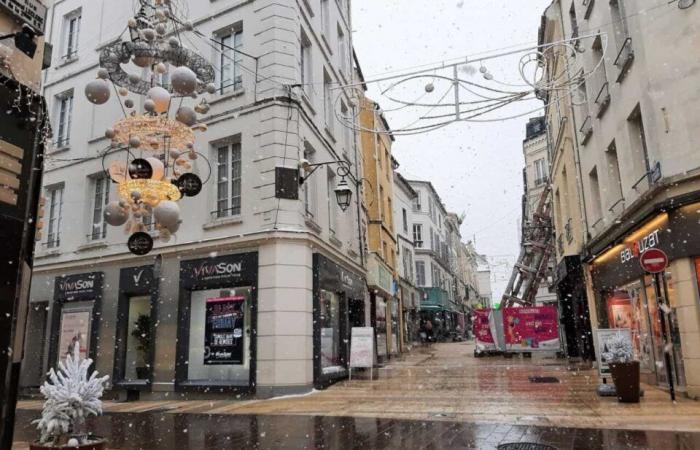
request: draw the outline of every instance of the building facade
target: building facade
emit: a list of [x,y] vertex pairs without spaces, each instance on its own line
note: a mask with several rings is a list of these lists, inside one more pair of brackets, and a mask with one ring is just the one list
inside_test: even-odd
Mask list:
[[360,143],[362,155],[363,180],[363,206],[366,216],[368,254],[367,265],[367,281],[370,294],[370,308],[371,322],[375,329],[377,359],[381,362],[399,353],[400,349],[402,323],[400,298],[396,296],[396,273],[397,239],[394,226],[393,172],[396,167],[395,161],[391,154],[391,145],[394,140],[387,121],[376,103],[364,96],[359,102]]
[[[111,374],[110,394],[122,397],[160,398],[175,392],[196,396],[236,392],[264,396],[307,391],[346,377],[350,323],[363,323],[367,307],[359,183],[361,162],[354,131],[340,118],[353,116],[350,93],[330,86],[347,84],[353,78],[350,3],[315,0],[286,4],[265,0],[255,2],[190,0],[186,2],[192,23],[205,38],[189,33],[184,43],[210,60],[216,71],[217,92],[207,97],[210,108],[200,119],[209,129],[197,136],[196,149],[210,161],[211,178],[197,200],[185,199],[180,203],[187,216],[176,235],[167,242],[159,241],[150,255],[137,257],[127,252],[123,233],[105,226],[102,207],[117,196],[102,167],[100,152],[109,144],[103,133],[121,113],[116,102],[96,109],[83,95],[84,85],[95,77],[100,49],[117,39],[134,11],[130,2],[86,2],[68,0],[54,3],[49,13],[47,39],[55,43],[53,68],[45,72],[44,90],[52,116],[54,146],[47,159],[43,190],[48,202],[48,231],[36,248],[36,265],[31,290],[29,329],[38,333],[25,344],[33,358],[21,375],[24,387],[38,386],[46,370],[62,356],[71,337],[78,336],[100,372]],[[218,303],[235,309],[241,320],[237,346],[221,361],[206,352],[207,318]],[[298,199],[280,198],[275,189],[276,167],[299,169],[302,159],[311,164],[329,163],[310,174],[304,173]],[[353,190],[352,203],[342,212],[332,190],[345,177]],[[340,161],[350,170],[344,174],[336,170]]]
[[[536,211],[542,195],[550,181],[549,172],[551,160],[548,151],[548,146],[546,122],[544,117],[531,118],[526,126],[526,137],[523,142],[523,151],[525,160],[523,205],[522,236],[526,236],[525,227],[534,226],[533,215]],[[535,298],[536,304],[548,304],[555,303],[557,299],[556,294],[550,291],[550,282],[553,263],[553,259],[548,265],[546,276],[540,282]]]
[[[613,2],[562,2],[560,16],[564,36],[575,36],[582,51],[575,52],[575,63],[586,75],[577,86],[573,111],[579,142],[580,171],[587,229],[584,256],[586,267],[588,298],[593,328],[631,328],[637,357],[647,381],[665,387],[672,381],[677,388],[693,398],[700,394],[700,345],[698,267],[699,252],[693,238],[698,232],[697,209],[700,198],[698,178],[700,159],[696,146],[700,112],[696,89],[700,79],[697,60],[687,57],[695,52],[692,41],[700,32],[700,9],[696,4],[682,10],[675,3],[658,7],[651,1],[617,0]],[[640,255],[648,248],[659,248],[666,252],[670,261],[668,268],[659,275],[646,274],[639,265]],[[668,77],[668,67],[673,68],[673,80]],[[666,366],[666,351],[671,360],[670,366]]]
[[399,285],[398,294],[402,307],[403,336],[402,344],[407,346],[419,341],[420,304],[422,295],[416,284],[415,265],[415,245],[413,238],[411,219],[411,213],[417,194],[403,176],[398,172],[394,170],[393,179],[394,185],[393,190],[394,220],[397,243],[397,274]]

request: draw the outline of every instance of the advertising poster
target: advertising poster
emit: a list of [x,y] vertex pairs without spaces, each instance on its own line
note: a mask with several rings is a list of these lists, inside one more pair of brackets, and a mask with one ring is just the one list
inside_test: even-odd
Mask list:
[[624,291],[616,291],[613,295],[607,298],[607,305],[608,319],[609,323],[612,328],[634,328],[634,312],[631,298],[628,292]]
[[350,367],[357,368],[369,368],[373,367],[374,357],[374,331],[372,327],[353,327],[351,333]]
[[204,360],[205,365],[243,364],[244,346],[244,312],[245,298],[241,296],[230,297],[208,298],[206,302]]
[[609,351],[606,343],[613,337],[618,336],[624,336],[632,344],[632,334],[630,329],[625,329],[618,328],[614,329],[595,329],[596,345],[596,355],[600,377],[610,376],[610,369],[608,363],[603,359],[602,354]]
[[490,309],[479,309],[473,311],[472,316],[473,328],[473,332],[477,348],[480,351],[487,351],[496,350],[496,347],[490,327],[489,313]]
[[88,357],[90,332],[91,310],[86,309],[80,310],[64,310],[61,316],[61,322],[59,340],[59,348],[58,355],[59,361],[63,361],[69,353],[71,354],[75,345],[80,345],[80,356],[82,360]]
[[558,315],[556,307],[550,306],[539,306],[541,307],[503,308],[503,322],[506,347],[515,350],[540,350],[555,351],[560,349],[558,326]]

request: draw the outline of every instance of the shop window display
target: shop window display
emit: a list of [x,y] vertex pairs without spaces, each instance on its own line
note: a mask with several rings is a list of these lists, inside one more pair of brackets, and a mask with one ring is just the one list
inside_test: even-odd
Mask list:
[[189,339],[188,381],[202,381],[207,383],[218,382],[233,384],[248,385],[250,372],[251,314],[250,308],[251,298],[251,287],[241,287],[233,289],[219,289],[192,291],[191,301]]
[[326,290],[320,289],[320,312],[321,348],[321,367],[324,374],[340,371],[344,369],[340,351],[340,303],[338,294]]
[[387,344],[387,316],[386,318],[387,307],[386,300],[378,296],[376,298],[376,326],[375,324],[377,347],[377,352],[380,357],[385,357],[388,351]]
[[127,343],[126,350],[125,369],[124,378],[127,380],[140,380],[147,379],[149,370],[148,362],[150,347],[152,342],[151,333],[151,311],[150,296],[137,296],[129,298]]

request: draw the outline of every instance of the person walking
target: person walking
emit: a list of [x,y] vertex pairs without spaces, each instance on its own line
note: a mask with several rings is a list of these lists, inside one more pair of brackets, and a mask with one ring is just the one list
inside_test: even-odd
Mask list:
[[426,333],[426,342],[428,346],[429,348],[434,340],[433,325],[429,318],[427,319],[424,324],[424,328]]

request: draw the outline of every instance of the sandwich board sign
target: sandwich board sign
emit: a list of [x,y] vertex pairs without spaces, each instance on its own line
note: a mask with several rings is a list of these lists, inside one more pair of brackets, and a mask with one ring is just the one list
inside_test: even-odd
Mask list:
[[370,375],[372,380],[372,371],[374,363],[374,329],[371,327],[352,327],[351,334],[350,363],[350,379],[352,372],[352,368],[370,368]]

